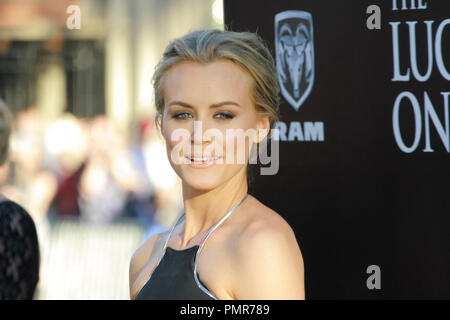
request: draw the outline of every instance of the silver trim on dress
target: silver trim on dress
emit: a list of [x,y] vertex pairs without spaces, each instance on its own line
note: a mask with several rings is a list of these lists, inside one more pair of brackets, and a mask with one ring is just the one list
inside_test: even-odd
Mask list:
[[[215,230],[242,204],[249,194],[247,193],[240,202],[231,209],[214,225],[210,228],[201,241],[196,253],[194,265],[194,278],[199,288],[205,293],[217,301],[219,299],[205,287],[201,283],[199,279],[197,274],[198,260],[199,255],[204,245],[206,240],[214,230]],[[173,232],[177,225],[179,225],[180,221],[185,219],[185,211],[176,220],[172,227],[171,227],[159,256],[158,261],[155,266],[154,271],[160,263],[166,252],[167,247],[171,236]],[[143,288],[150,280],[153,274],[151,274],[149,278],[144,284],[136,296],[141,292]]]
[[195,258],[194,269],[194,277],[197,284],[200,289],[211,297],[216,300],[218,300],[218,298],[205,287],[203,286],[199,280],[197,272],[198,262],[198,258],[201,251],[204,245],[206,240],[214,230],[215,230],[240,206],[247,197],[249,193],[247,193],[239,203],[237,204],[220,219],[214,226],[210,228],[202,240],[198,249],[197,250]]

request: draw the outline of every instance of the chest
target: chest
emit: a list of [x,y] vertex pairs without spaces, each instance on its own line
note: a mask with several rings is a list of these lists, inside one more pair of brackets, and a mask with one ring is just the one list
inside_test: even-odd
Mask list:
[[214,297],[204,286],[198,278],[198,274],[194,274],[194,262],[195,256],[198,246],[181,250],[176,250],[168,247],[164,255],[135,299],[140,300],[198,300],[213,299]]
[[[229,291],[230,261],[228,254],[228,249],[214,244],[206,244],[200,249],[198,245],[181,250],[172,248],[173,243],[170,241],[159,263],[156,261],[150,261],[140,274],[140,289],[137,299],[147,299],[196,300],[211,299],[210,294],[221,300],[226,300],[233,299]],[[198,259],[195,259],[198,251]]]

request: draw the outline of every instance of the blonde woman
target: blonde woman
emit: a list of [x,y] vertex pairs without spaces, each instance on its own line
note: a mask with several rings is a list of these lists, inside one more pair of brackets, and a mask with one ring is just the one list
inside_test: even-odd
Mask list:
[[[130,265],[130,298],[135,299],[183,299],[190,300],[213,299],[304,299],[304,269],[302,255],[293,230],[279,214],[248,193],[247,177],[248,173],[249,152],[244,151],[245,161],[237,161],[236,156],[242,147],[235,143],[242,133],[254,130],[257,134],[244,139],[246,151],[264,139],[278,118],[279,90],[273,58],[261,39],[254,33],[213,30],[203,30],[193,32],[172,41],[166,49],[153,77],[157,115],[157,123],[165,140],[169,160],[174,170],[181,179],[184,211],[169,231],[150,237],[133,255]],[[180,138],[179,132],[190,133],[188,140]],[[222,133],[223,140],[218,139],[217,133]],[[217,135],[207,135],[208,131]]]

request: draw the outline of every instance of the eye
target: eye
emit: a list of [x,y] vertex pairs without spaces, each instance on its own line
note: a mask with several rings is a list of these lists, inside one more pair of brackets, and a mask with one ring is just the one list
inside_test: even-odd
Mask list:
[[187,112],[179,112],[175,114],[171,117],[173,118],[176,119],[185,120],[183,119],[188,119],[191,115]]
[[232,113],[226,112],[221,112],[219,113],[215,114],[216,118],[225,120],[234,118],[235,117]]

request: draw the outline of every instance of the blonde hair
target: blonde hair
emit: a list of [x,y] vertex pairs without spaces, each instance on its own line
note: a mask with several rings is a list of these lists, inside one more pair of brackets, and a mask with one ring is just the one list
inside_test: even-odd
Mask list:
[[204,64],[227,58],[237,64],[249,73],[254,81],[252,96],[255,104],[259,112],[269,116],[271,129],[279,117],[279,87],[274,59],[262,38],[255,33],[226,31],[214,29],[191,32],[179,38],[172,40],[166,48],[160,61],[157,66],[152,80],[154,89],[154,95],[156,110],[155,120],[157,127],[161,128],[161,122],[164,106],[164,99],[163,84],[164,76],[168,69],[180,62],[190,61]]

